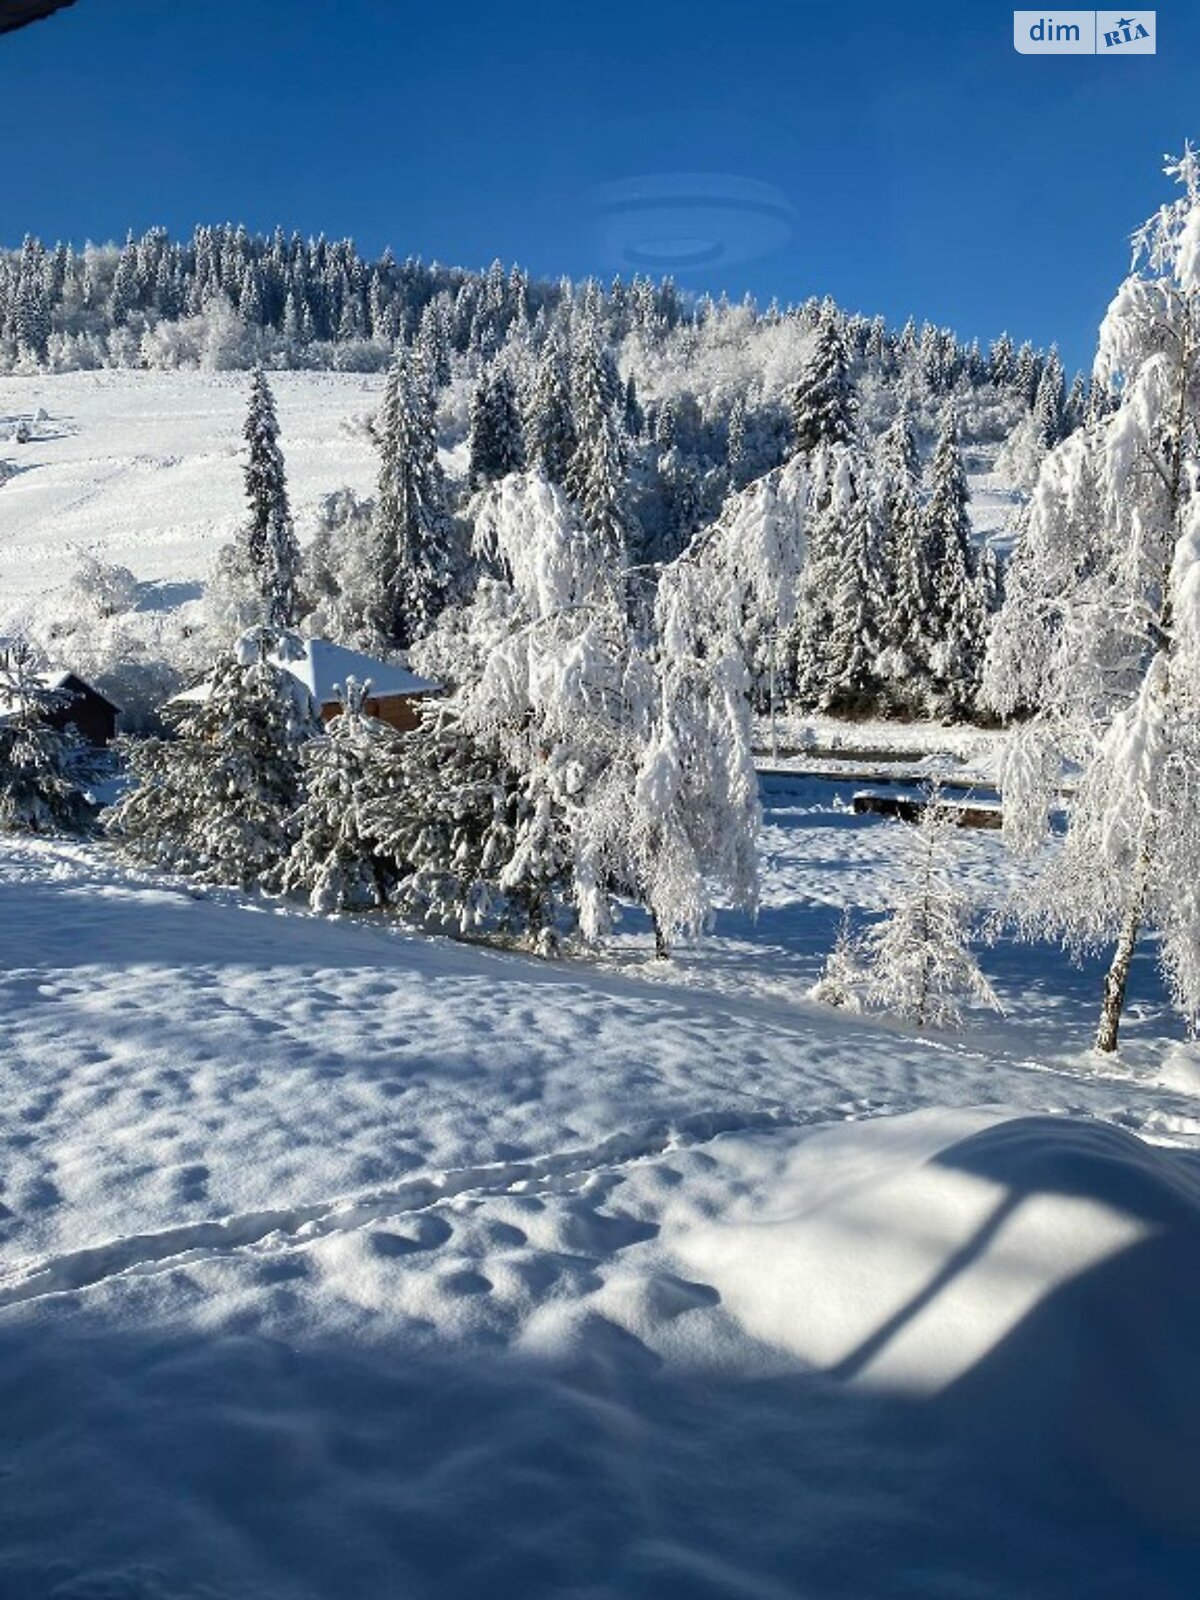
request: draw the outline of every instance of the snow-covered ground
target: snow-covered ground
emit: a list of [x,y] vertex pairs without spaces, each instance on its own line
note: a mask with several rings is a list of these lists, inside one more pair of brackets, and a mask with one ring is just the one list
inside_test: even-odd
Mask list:
[[[804,1003],[844,901],[870,912],[887,902],[896,825],[851,816],[838,785],[790,777],[769,784],[761,918],[722,915],[712,942],[661,965],[633,918],[601,964],[535,961],[124,872],[94,848],[7,842],[0,853],[0,1477],[0,1596],[14,1600],[379,1600],[382,1596],[793,1600],[796,1595],[1191,1600],[1200,1549],[1194,1453],[1200,1414],[1200,1073],[1146,964],[1138,966],[1123,1064],[1100,1071],[1086,1050],[1098,979],[1049,951],[1000,945],[981,954],[1009,1014],[936,1039]],[[982,911],[1013,887],[993,836],[963,835],[963,872]]]

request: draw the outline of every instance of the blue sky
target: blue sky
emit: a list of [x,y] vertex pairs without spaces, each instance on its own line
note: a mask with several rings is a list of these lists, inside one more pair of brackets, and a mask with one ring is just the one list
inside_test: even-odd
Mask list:
[[[845,306],[901,320],[911,312],[988,340],[1003,328],[1044,345],[1057,338],[1070,365],[1090,361],[1095,324],[1128,262],[1127,235],[1166,195],[1160,157],[1200,134],[1200,5],[1158,9],[1159,54],[1126,59],[1019,56],[1012,48],[1012,11],[989,4],[794,4],[749,0],[719,7],[696,0],[417,5],[388,0],[81,0],[70,12],[0,40],[0,239],[111,239],[158,222],[179,233],[201,219],[354,236],[370,254],[383,247],[466,265],[518,260],[540,275],[612,273],[619,253],[594,221],[596,186],[652,177],[675,198],[670,227],[718,260],[677,276],[689,286],[791,300],[829,291]],[[618,214],[616,246],[640,248],[637,228],[653,227],[652,249],[663,250],[661,220],[641,210]],[[766,221],[728,176],[772,187],[791,215]],[[699,206],[705,180],[723,202]]]

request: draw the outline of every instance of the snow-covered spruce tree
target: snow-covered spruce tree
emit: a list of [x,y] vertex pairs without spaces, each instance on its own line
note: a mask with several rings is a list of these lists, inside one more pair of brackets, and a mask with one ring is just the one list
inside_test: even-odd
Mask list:
[[52,834],[82,831],[96,814],[80,785],[83,749],[72,730],[62,730],[50,719],[63,703],[63,696],[47,687],[27,647],[17,644],[0,652],[0,831]]
[[426,632],[450,598],[455,578],[452,524],[446,507],[444,478],[437,458],[434,389],[418,357],[400,348],[390,370],[375,427],[380,451],[380,470],[374,516],[378,587],[376,622],[382,634],[403,649]]
[[540,353],[525,419],[525,431],[530,466],[536,468],[551,482],[564,486],[578,443],[571,396],[561,342],[557,334],[552,333]]
[[1054,933],[1076,948],[1115,947],[1105,983],[1096,1046],[1105,1053],[1116,1049],[1132,958],[1144,930],[1158,933],[1157,955],[1177,1005],[1193,1030],[1200,1015],[1200,664],[1200,161],[1190,148],[1167,169],[1184,191],[1135,234],[1134,270],[1117,292],[1101,327],[1096,373],[1102,387],[1116,386],[1118,409],[1092,419],[1045,458],[988,654],[986,698],[1002,715],[1033,707],[1037,714],[1015,746],[1003,776],[1006,829],[1016,844],[1033,845],[1042,830],[1064,753],[1084,766],[1068,806],[1069,832],[1020,921],[1028,933]]
[[607,563],[615,569],[625,565],[634,530],[626,486],[626,443],[620,415],[624,396],[611,359],[595,326],[584,325],[575,355],[573,375],[573,409],[578,441],[565,478],[565,488],[587,530],[601,543]]
[[391,902],[409,917],[462,935],[490,934],[519,939],[544,955],[554,952],[563,909],[571,900],[570,853],[564,818],[549,789],[533,774],[520,775],[505,763],[499,736],[475,735],[465,730],[458,705],[451,701],[434,704],[425,709],[420,728],[404,738],[396,788],[369,801],[365,811],[397,876]]
[[812,506],[809,520],[808,555],[801,578],[795,625],[790,643],[792,690],[799,705],[831,711],[862,712],[875,702],[879,692],[878,664],[883,646],[880,628],[886,609],[885,577],[875,509],[867,482],[865,459],[850,445],[827,445],[818,450],[812,462]]
[[304,796],[298,815],[296,837],[281,873],[280,886],[285,893],[304,892],[314,910],[325,913],[377,908],[389,903],[397,877],[374,822],[380,804],[401,785],[401,735],[363,710],[371,685],[351,678],[339,689],[342,711],[327,725],[325,737],[307,740],[300,750]]
[[931,468],[930,491],[922,516],[924,558],[931,583],[930,602],[926,623],[927,663],[942,708],[961,714],[974,706],[979,684],[986,636],[986,617],[971,539],[968,486],[957,441],[957,426],[948,413],[940,431]]
[[243,436],[246,444],[245,489],[250,512],[245,536],[249,567],[263,600],[263,621],[270,627],[281,629],[295,625],[300,552],[292,524],[274,399],[262,367],[254,369]]
[[861,992],[867,1006],[898,1016],[920,1027],[953,1028],[961,1024],[960,1001],[971,1001],[1001,1009],[996,996],[969,949],[969,908],[965,897],[956,885],[954,860],[955,820],[933,791],[923,809],[919,827],[899,823],[892,829],[902,856],[898,898],[886,918],[863,934],[859,948],[862,973]]
[[878,628],[881,646],[878,669],[892,703],[912,713],[925,709],[931,641],[927,632],[934,586],[921,503],[921,470],[910,414],[902,407],[879,442],[874,480],[874,500],[880,550],[880,595],[882,608]]
[[474,489],[524,469],[525,451],[522,424],[514,382],[506,370],[481,377],[472,398],[470,418],[470,482]]
[[176,716],[176,737],[123,742],[123,751],[135,784],[105,816],[106,828],[122,850],[135,859],[215,883],[275,889],[294,841],[302,792],[301,749],[321,729],[309,700],[292,676],[266,658],[273,645],[287,644],[267,629],[244,638],[237,652],[219,659],[202,699],[186,703]]
[[822,314],[813,345],[791,399],[793,449],[799,453],[810,454],[823,444],[845,444],[853,437],[855,401],[849,375],[849,360],[838,314],[829,307]]

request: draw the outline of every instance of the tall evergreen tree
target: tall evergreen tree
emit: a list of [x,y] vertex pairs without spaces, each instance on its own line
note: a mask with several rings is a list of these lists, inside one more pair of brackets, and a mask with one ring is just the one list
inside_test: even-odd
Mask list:
[[297,582],[302,558],[292,524],[274,400],[262,367],[253,372],[247,416],[242,435],[246,441],[245,490],[250,512],[245,538],[250,573],[264,601],[264,622],[281,630],[296,623]]
[[614,570],[625,564],[633,528],[625,478],[626,446],[618,411],[623,398],[613,362],[593,324],[585,326],[576,355],[574,374],[574,413],[580,439],[567,471],[566,489],[588,531],[603,545]]
[[381,457],[374,523],[379,595],[376,622],[383,635],[405,649],[427,630],[450,598],[454,579],[451,523],[446,506],[443,474],[437,458],[433,385],[419,359],[401,348],[389,372],[376,428]]
[[792,396],[791,413],[794,450],[798,453],[810,454],[823,444],[846,444],[853,436],[855,402],[850,383],[848,356],[838,316],[827,312],[822,314],[816,333],[815,342]]
[[481,377],[472,398],[470,422],[470,479],[472,487],[478,488],[525,468],[525,445],[515,386],[510,375],[504,370]]
[[571,461],[578,445],[572,401],[561,343],[557,335],[552,333],[541,351],[532,388],[525,426],[530,465],[539,469],[548,480],[561,486],[565,484]]
[[984,620],[971,538],[968,485],[957,441],[957,427],[952,415],[946,413],[933,457],[929,497],[922,516],[925,552],[931,577],[930,631],[936,639],[928,665],[943,699],[956,711],[968,710],[974,700],[982,667]]

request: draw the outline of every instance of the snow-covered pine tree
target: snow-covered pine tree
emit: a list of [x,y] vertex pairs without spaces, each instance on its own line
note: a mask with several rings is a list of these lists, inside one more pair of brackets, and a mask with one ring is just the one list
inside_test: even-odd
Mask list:
[[0,831],[52,834],[82,831],[96,814],[80,783],[83,750],[74,732],[60,730],[50,718],[63,703],[63,696],[47,686],[28,648],[19,643],[0,651]]
[[363,708],[371,685],[351,678],[338,690],[343,708],[326,727],[326,737],[307,740],[301,750],[304,797],[298,816],[297,835],[281,872],[280,887],[286,893],[304,892],[314,910],[327,913],[383,907],[393,893],[398,872],[381,844],[376,818],[380,805],[401,786],[401,737],[392,728],[367,714]]
[[929,496],[922,515],[924,549],[931,585],[927,630],[931,641],[928,663],[938,696],[944,707],[961,715],[975,704],[982,667],[986,625],[971,538],[968,485],[957,441],[957,427],[952,414],[944,415],[932,463]]
[[601,543],[607,563],[615,569],[625,566],[634,530],[626,486],[626,444],[620,414],[623,397],[613,362],[594,324],[583,325],[573,363],[573,412],[579,440],[566,473],[565,488],[586,528]]
[[923,708],[928,688],[928,667],[931,645],[927,630],[933,595],[933,574],[930,568],[921,500],[921,468],[909,411],[902,407],[882,437],[877,451],[874,490],[881,568],[879,633],[882,650],[877,667],[891,701],[912,712]]
[[446,507],[444,481],[437,457],[433,387],[418,358],[401,348],[390,370],[375,427],[380,451],[380,470],[374,516],[378,587],[376,621],[382,635],[406,649],[429,628],[451,596],[455,577],[451,521]]
[[847,444],[853,436],[856,404],[849,376],[849,361],[839,316],[834,308],[826,308],[817,327],[814,343],[791,398],[791,416],[794,451],[810,455],[822,445]]
[[1062,438],[1064,430],[1064,377],[1062,364],[1055,347],[1051,347],[1039,380],[1033,407],[1033,420],[1038,439],[1045,449],[1050,449]]
[[868,1007],[893,1014],[920,1027],[953,1028],[961,1025],[960,1001],[970,1001],[1000,1009],[999,1001],[969,949],[969,905],[955,881],[954,848],[956,822],[935,791],[928,795],[918,827],[899,823],[892,828],[901,856],[897,901],[883,921],[866,931],[861,940],[862,993]]
[[175,717],[176,737],[124,742],[123,749],[134,784],[105,816],[105,827],[123,851],[139,861],[216,883],[275,889],[294,841],[302,790],[301,749],[321,729],[310,701],[294,678],[266,658],[272,642],[287,644],[267,629],[243,639],[238,651],[220,659],[200,699],[182,704]]
[[1178,1007],[1193,1029],[1200,1015],[1200,807],[1200,430],[1200,160],[1190,147],[1167,169],[1184,191],[1135,234],[1134,270],[1117,291],[1100,331],[1097,381],[1120,396],[1114,413],[1098,415],[1049,454],[1042,467],[989,653],[985,689],[990,704],[1004,715],[1032,705],[1038,714],[1014,750],[1003,780],[1006,820],[1016,842],[1034,843],[1047,815],[1062,753],[1083,764],[1082,776],[1068,804],[1068,833],[1020,920],[1028,932],[1056,934],[1077,948],[1113,947],[1095,1044],[1103,1052],[1116,1050],[1132,959],[1144,930],[1158,932],[1156,953]]
[[809,520],[808,555],[803,571],[791,650],[793,691],[800,705],[827,710],[862,711],[876,698],[879,686],[877,670],[883,646],[879,628],[887,607],[881,545],[863,457],[849,445],[825,445],[812,460],[812,508]]
[[459,705],[452,701],[429,706],[419,729],[404,738],[397,789],[369,801],[365,811],[397,876],[391,902],[411,918],[465,935],[487,933],[520,940],[544,955],[552,953],[557,943],[559,923],[572,898],[571,855],[564,814],[536,773],[520,775],[504,759],[499,735],[467,732]]
[[501,370],[481,377],[472,398],[470,418],[470,483],[476,489],[525,468],[525,449],[521,419],[515,386],[508,372]]
[[561,341],[556,333],[550,334],[539,356],[525,421],[525,431],[530,466],[537,469],[551,482],[564,486],[578,442],[570,391]]
[[279,630],[295,625],[300,552],[292,524],[274,398],[262,368],[257,366],[252,375],[247,415],[243,432],[247,452],[244,473],[249,515],[245,537],[249,569],[263,600],[263,621]]

